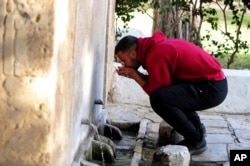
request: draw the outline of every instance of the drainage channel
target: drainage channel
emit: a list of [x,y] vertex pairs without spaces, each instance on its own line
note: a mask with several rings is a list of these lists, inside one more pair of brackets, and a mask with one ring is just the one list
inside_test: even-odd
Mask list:
[[130,123],[124,122],[109,122],[108,124],[112,125],[120,129],[120,130],[122,134],[122,139],[120,140],[112,140],[115,146],[115,161],[112,163],[105,163],[102,161],[91,160],[90,162],[101,166],[146,166],[147,162],[143,161],[142,156],[143,154],[144,156],[145,147],[143,146],[145,141],[147,141],[146,138],[147,125],[151,121],[147,119],[143,119],[139,122]]

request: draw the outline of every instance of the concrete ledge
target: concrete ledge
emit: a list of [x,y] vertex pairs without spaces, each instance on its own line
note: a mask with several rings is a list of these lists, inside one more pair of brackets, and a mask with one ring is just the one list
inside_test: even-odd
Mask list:
[[228,95],[224,102],[220,105],[214,108],[210,109],[209,110],[220,113],[232,113],[241,114],[250,113],[250,82],[250,70],[240,70],[224,69],[224,71],[228,81]]
[[[229,90],[228,95],[224,102],[220,105],[211,109],[206,111],[219,113],[238,114],[243,114],[250,113],[250,75],[250,70],[240,70],[224,69],[224,71],[228,81],[228,88]],[[113,102],[129,104],[148,106],[150,107],[150,104],[148,96],[142,89],[134,80],[127,78],[118,76],[114,70],[113,79],[113,83],[111,88],[109,92],[111,101]],[[114,66],[118,65],[115,62]]]

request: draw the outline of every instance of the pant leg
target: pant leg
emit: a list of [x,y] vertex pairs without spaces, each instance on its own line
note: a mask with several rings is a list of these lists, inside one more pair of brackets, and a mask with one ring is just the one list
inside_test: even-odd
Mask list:
[[196,111],[188,111],[184,112],[187,117],[192,123],[196,129],[200,129],[201,125],[201,121],[199,116]]
[[168,87],[164,87],[157,90],[150,95],[150,99],[151,105],[154,111],[173,127],[174,127],[176,131],[183,135],[187,139],[193,139],[198,140],[200,137],[199,131],[196,129],[196,125],[199,125],[200,121],[198,114],[194,111],[210,108],[216,106],[222,102],[225,98],[227,94],[227,84],[226,79],[222,81],[214,82],[210,82],[188,83],[178,84]]

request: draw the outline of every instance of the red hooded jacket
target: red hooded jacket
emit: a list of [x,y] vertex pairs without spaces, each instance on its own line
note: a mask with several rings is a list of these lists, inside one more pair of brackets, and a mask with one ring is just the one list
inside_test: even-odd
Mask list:
[[161,87],[171,86],[175,81],[182,81],[195,82],[207,80],[215,81],[224,80],[224,75],[220,63],[212,56],[199,47],[194,44],[184,40],[180,39],[170,39],[166,38],[162,32],[155,32],[152,37],[142,38],[138,38],[138,44],[137,57],[139,61],[143,68],[147,70],[148,74],[148,79],[146,84],[142,87],[146,93],[150,95],[153,91]]

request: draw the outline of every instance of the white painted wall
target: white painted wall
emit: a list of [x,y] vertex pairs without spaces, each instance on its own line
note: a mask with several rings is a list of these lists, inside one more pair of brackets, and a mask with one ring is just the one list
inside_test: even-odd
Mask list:
[[112,54],[108,54],[111,49],[113,53],[114,48],[107,45],[114,42],[114,26],[113,22],[114,18],[114,1],[104,0],[98,1],[90,0],[92,1],[81,0],[77,0],[76,18],[75,45],[73,60],[73,93],[72,116],[70,123],[71,125],[71,140],[70,163],[72,162],[74,155],[75,157],[80,144],[88,145],[89,141],[91,140],[92,128],[88,125],[81,125],[81,120],[87,120],[96,125],[101,122],[104,122],[106,113],[102,105],[95,105],[95,100],[99,99],[104,102],[107,97],[105,91],[108,73],[107,68],[109,60],[113,62]]
[[[224,71],[228,81],[228,86],[229,90],[228,95],[224,102],[220,105],[211,109],[207,110],[207,111],[219,113],[228,113],[235,114],[233,113],[239,114],[250,113],[250,71],[248,70],[233,70],[225,69]],[[113,77],[113,84],[110,90],[111,98],[112,102],[121,103],[149,106],[150,108],[150,104],[148,96],[142,89],[134,80],[124,77],[118,76],[114,70]],[[115,62],[114,66],[118,65]]]

